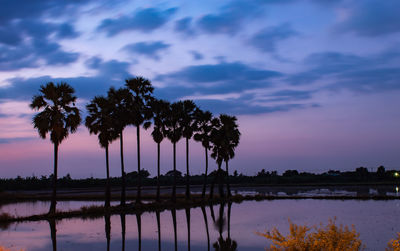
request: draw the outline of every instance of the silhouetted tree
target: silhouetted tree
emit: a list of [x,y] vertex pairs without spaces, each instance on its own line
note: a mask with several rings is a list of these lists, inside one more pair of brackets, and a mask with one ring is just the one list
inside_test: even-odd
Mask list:
[[207,183],[208,169],[208,150],[211,149],[211,131],[213,127],[212,122],[211,124],[212,118],[212,113],[208,111],[203,111],[199,109],[198,108],[195,114],[198,131],[194,136],[194,140],[202,143],[203,148],[204,146],[205,152],[205,171],[204,182],[202,192],[202,197],[204,200],[205,196]]
[[[237,121],[236,117],[223,114],[221,114],[218,119],[214,119],[214,126],[211,133],[212,145],[213,143],[212,152],[212,157],[217,161],[219,174],[221,173],[221,166],[223,160],[226,164],[227,192],[229,197],[231,195],[230,191],[229,180],[229,173],[228,164],[229,160],[234,157],[235,149],[238,146],[240,138],[240,133],[236,121]],[[221,179],[219,175],[220,195],[223,196],[223,191],[221,187]]]
[[109,145],[111,141],[117,137],[118,133],[114,129],[113,124],[113,120],[111,114],[113,107],[107,98],[102,96],[98,96],[93,98],[90,103],[86,107],[88,112],[88,116],[86,118],[85,125],[89,130],[90,134],[98,134],[98,138],[100,146],[105,149],[106,161],[106,191],[105,206],[108,207],[110,206],[110,199],[111,195],[110,188],[109,160]]
[[40,112],[33,117],[33,121],[34,128],[36,128],[41,138],[45,139],[49,132],[51,141],[54,145],[54,161],[53,184],[53,189],[49,213],[54,214],[56,210],[56,195],[58,163],[58,147],[61,142],[68,137],[69,134],[75,132],[81,122],[81,118],[79,110],[75,105],[76,97],[74,94],[74,89],[66,83],[55,84],[50,82],[45,85],[41,85],[39,90],[42,94],[34,96],[30,105],[31,108]]
[[129,123],[129,119],[126,115],[129,111],[129,103],[130,95],[129,90],[125,88],[121,88],[117,90],[113,87],[108,90],[108,98],[111,103],[113,107],[111,114],[113,124],[112,125],[119,136],[120,140],[120,148],[121,170],[121,203],[120,201],[121,206],[125,206],[126,202],[126,175],[124,167],[123,144],[123,131]]
[[223,140],[222,148],[223,158],[225,162],[226,166],[227,191],[229,197],[231,194],[229,180],[229,168],[228,164],[229,160],[234,158],[235,154],[235,150],[239,143],[241,133],[238,128],[238,124],[236,123],[237,119],[235,116],[230,116],[222,114],[218,117],[221,123],[220,129],[219,129],[223,136]]
[[382,166],[379,166],[377,170],[377,174],[379,177],[383,177],[384,176],[386,171],[385,172],[385,167],[381,165]]
[[167,125],[167,136],[173,145],[173,167],[174,175],[173,180],[172,201],[175,202],[176,200],[176,147],[176,143],[181,139],[182,135],[182,128],[180,127],[180,123],[182,119],[183,107],[183,102],[179,101],[179,102],[172,103],[168,112],[167,121],[166,119]]
[[183,108],[182,117],[180,122],[180,126],[182,129],[182,136],[185,138],[186,142],[186,191],[185,196],[186,194],[186,199],[190,199],[190,182],[189,161],[189,141],[193,135],[196,130],[195,112],[197,108],[196,104],[191,100],[184,100],[183,103]]
[[157,191],[156,200],[159,201],[160,199],[160,145],[163,140],[166,136],[167,132],[167,118],[170,104],[167,102],[162,100],[158,100],[154,99],[151,103],[151,109],[153,113],[153,120],[154,125],[152,135],[153,139],[157,144]]
[[[149,121],[153,115],[149,106],[152,99],[153,99],[152,94],[154,89],[152,86],[150,81],[142,77],[135,77],[137,78],[127,79],[126,82],[126,86],[132,93],[131,105],[130,114],[131,124],[136,126],[137,132],[137,162],[138,160],[137,169],[140,173],[140,127],[143,123],[144,130],[145,129],[149,128],[151,124]],[[141,203],[141,178],[139,175],[137,187],[137,192],[136,203]]]

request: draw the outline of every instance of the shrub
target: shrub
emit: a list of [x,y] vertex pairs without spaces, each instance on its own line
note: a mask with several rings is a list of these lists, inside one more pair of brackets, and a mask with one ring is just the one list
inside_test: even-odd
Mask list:
[[389,241],[388,246],[386,249],[386,251],[400,251],[400,233],[397,233],[397,239],[393,239]]
[[[296,225],[289,220],[290,228],[290,232],[287,236],[283,236],[275,227],[272,231],[267,231],[264,233],[256,233],[272,241],[273,243],[270,247],[265,250],[278,251],[333,251],[356,251],[362,249],[362,244],[359,238],[359,235],[352,225],[351,231],[347,226],[343,227],[342,225],[338,226],[335,224],[335,220],[330,219],[329,224],[324,227],[322,224],[318,227],[313,227],[311,228],[306,226]],[[314,231],[310,232],[313,228]]]

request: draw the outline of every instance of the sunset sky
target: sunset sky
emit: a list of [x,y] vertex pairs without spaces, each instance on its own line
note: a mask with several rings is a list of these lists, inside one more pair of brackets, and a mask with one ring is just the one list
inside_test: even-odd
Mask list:
[[[242,137],[234,159],[230,162],[231,170],[253,175],[263,168],[269,171],[276,170],[280,173],[288,169],[320,173],[330,170],[353,170],[361,165],[373,169],[382,164],[389,169],[400,169],[400,0],[278,0],[190,1],[34,0],[1,0],[0,8],[0,177],[32,176],[49,175],[53,169],[53,147],[49,140],[40,139],[31,122],[34,113],[28,105],[40,86],[50,81],[68,83],[75,88],[79,106],[85,116],[85,104],[96,95],[104,95],[110,86],[120,87],[128,77],[141,76],[150,79],[155,88],[155,96],[172,102],[182,99],[192,99],[204,110],[210,110],[214,114],[225,113],[237,116]],[[63,142],[60,148],[59,163],[60,176],[70,173],[73,178],[94,177],[105,177],[104,150],[100,148],[96,138],[82,124],[78,131]],[[142,166],[155,176],[156,158],[156,145],[150,137],[150,131],[142,132]],[[125,132],[126,172],[136,171],[136,143],[134,127],[129,127]],[[203,173],[204,153],[199,143],[191,141],[191,173]],[[172,145],[166,139],[162,144],[162,173],[172,169]],[[111,144],[111,176],[120,176],[119,151],[118,141]],[[185,171],[184,142],[178,144],[178,170]],[[210,159],[211,168],[215,168],[214,160]]]

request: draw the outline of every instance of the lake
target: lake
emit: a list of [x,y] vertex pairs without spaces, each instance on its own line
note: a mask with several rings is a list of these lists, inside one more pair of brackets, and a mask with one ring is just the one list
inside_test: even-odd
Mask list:
[[[175,232],[177,250],[207,250],[210,243],[210,250],[214,250],[213,245],[221,234],[225,239],[228,235],[237,243],[238,250],[263,250],[270,242],[256,234],[275,227],[279,229],[281,233],[287,234],[289,230],[288,219],[297,224],[317,225],[322,222],[325,226],[331,218],[336,217],[336,223],[355,227],[368,250],[384,250],[389,240],[396,237],[396,233],[400,231],[400,200],[355,200],[285,199],[283,200],[255,201],[245,201],[239,204],[234,203],[229,208],[227,204],[203,208],[199,207],[185,210],[163,211],[159,213],[160,231],[158,231],[157,214],[153,212],[139,215],[115,215],[93,219],[70,219],[60,220],[55,223],[45,221],[20,223],[7,226],[0,226],[0,245],[15,250],[53,250],[53,246],[57,246],[57,250],[73,251],[106,250],[139,250],[139,245],[142,250],[158,250],[158,232],[161,236],[160,244],[162,250],[175,250]],[[37,202],[31,203],[26,202],[4,205],[0,208],[0,212],[14,212],[20,215],[46,212],[49,207],[49,202]],[[77,209],[84,205],[101,204],[103,202],[75,201],[58,202],[58,209],[62,210]],[[176,231],[174,231],[174,217],[176,221]]]

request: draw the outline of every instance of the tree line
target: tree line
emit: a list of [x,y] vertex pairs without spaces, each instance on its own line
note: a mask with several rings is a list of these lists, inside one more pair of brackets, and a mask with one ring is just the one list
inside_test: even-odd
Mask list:
[[[173,174],[172,201],[176,203],[176,181],[177,177],[176,162],[176,145],[179,140],[184,139],[186,143],[186,199],[190,200],[189,143],[190,139],[200,142],[204,148],[206,163],[202,194],[202,198],[205,200],[208,168],[208,156],[210,151],[218,166],[215,179],[213,179],[209,196],[213,198],[214,182],[218,183],[220,196],[224,196],[223,187],[223,180],[227,181],[227,195],[230,196],[230,189],[228,180],[229,162],[235,155],[235,150],[239,143],[240,135],[236,117],[224,114],[215,117],[210,111],[203,111],[191,100],[184,100],[171,103],[165,100],[156,99],[153,95],[154,88],[149,80],[142,77],[137,77],[125,80],[125,86],[118,89],[112,87],[108,90],[107,95],[96,96],[85,106],[88,114],[84,122],[90,133],[97,135],[100,146],[105,149],[106,181],[105,204],[107,208],[110,204],[109,144],[118,139],[120,144],[121,174],[121,206],[126,206],[126,176],[124,164],[123,137],[124,129],[129,126],[136,126],[137,150],[137,173],[144,172],[141,168],[140,149],[140,128],[147,129],[153,125],[152,137],[157,146],[157,191],[156,200],[160,202],[160,143],[167,138],[173,145]],[[48,134],[54,146],[54,164],[52,197],[49,213],[54,213],[56,208],[56,197],[58,162],[58,148],[62,141],[75,132],[82,121],[81,112],[76,106],[77,97],[73,88],[66,83],[57,83],[50,82],[39,87],[40,94],[33,97],[30,107],[39,112],[33,118],[33,125],[38,131],[40,137],[44,139]],[[136,205],[141,203],[141,197],[142,177],[138,174],[137,185]],[[225,161],[225,172],[220,168]]]

